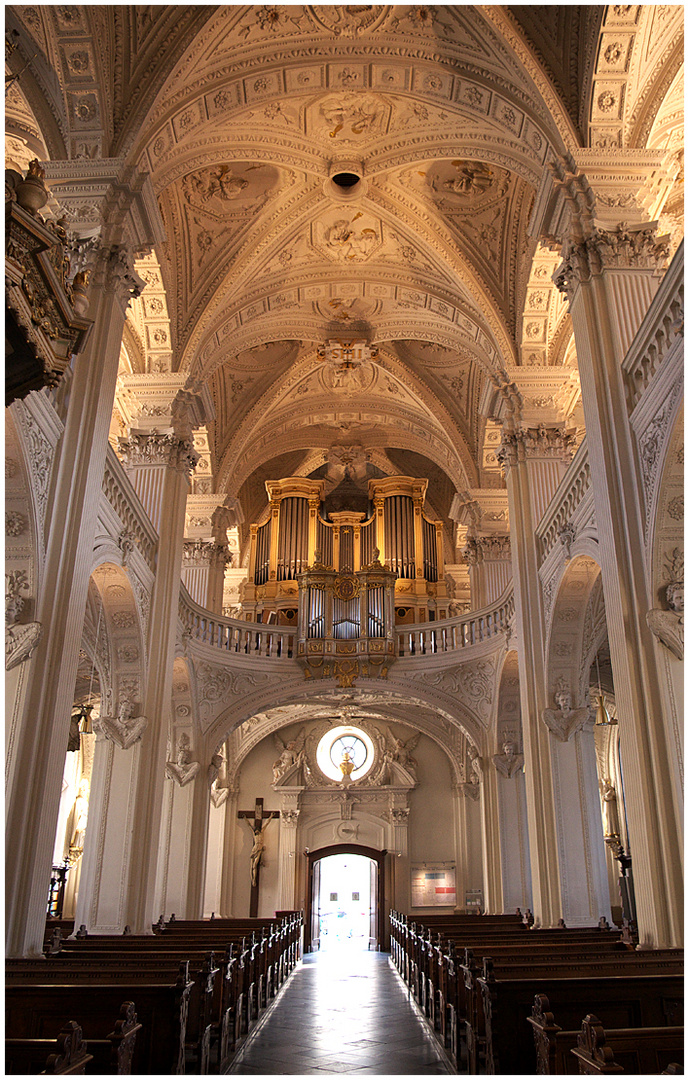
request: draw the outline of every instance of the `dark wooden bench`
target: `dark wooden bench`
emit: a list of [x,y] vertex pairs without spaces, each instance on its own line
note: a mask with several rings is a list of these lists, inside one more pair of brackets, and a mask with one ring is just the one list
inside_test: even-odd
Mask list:
[[9,960],[6,965],[6,980],[8,986],[37,982],[43,984],[111,984],[123,982],[130,986],[137,984],[156,985],[175,982],[181,974],[191,984],[186,1005],[185,1032],[185,1060],[203,1073],[208,1071],[215,1018],[216,985],[219,981],[220,971],[212,952],[192,958],[187,951],[183,962],[176,956],[160,955],[136,956],[133,952],[123,957],[115,953],[103,952],[93,955],[61,953],[44,960]]
[[652,1027],[675,1026],[682,1013],[683,993],[683,977],[679,975],[653,975],[641,974],[576,978],[559,978],[556,970],[553,977],[498,979],[493,974],[477,979],[481,990],[485,1023],[486,1054],[485,1071],[489,1073],[510,1072],[535,1074],[537,1062],[533,1036],[529,1025],[525,1022],[530,1015],[536,994],[545,994],[564,1029],[572,1030],[580,1024],[582,1016],[594,1010],[605,1017],[611,1028]]
[[[270,938],[251,937],[228,943],[226,933],[220,930],[216,936],[205,934],[188,939],[172,937],[92,937],[64,942],[59,952],[49,956],[48,963],[57,965],[58,970],[82,971],[86,977],[98,978],[98,972],[104,969],[134,977],[140,972],[150,979],[156,969],[169,972],[182,961],[189,961],[194,984],[190,997],[187,1030],[187,1050],[200,1070],[205,1072],[213,1044],[218,1044],[221,1061],[249,1028],[278,987],[277,966],[268,962]],[[207,952],[208,946],[223,946],[213,954]],[[10,970],[18,971],[14,963]]]
[[[144,975],[150,982],[156,967],[167,970],[170,963],[189,959],[194,983],[190,999],[187,1029],[187,1050],[190,1061],[200,1071],[207,1071],[210,1058],[219,1069],[226,1066],[239,1039],[245,1035],[284,981],[300,955],[303,921],[301,913],[293,913],[278,920],[212,920],[159,922],[150,936],[88,935],[62,940],[50,940],[49,963],[70,964],[88,980],[98,979],[104,965],[125,977]],[[212,948],[220,976],[211,979],[213,972],[202,966]],[[14,961],[10,963],[16,979],[18,970]],[[36,968],[41,961],[22,962]]]
[[[74,1048],[77,1043],[87,1052],[89,1059],[85,1064],[85,1073],[97,1075],[130,1075],[137,1034],[141,1028],[133,1002],[128,1001],[123,1003],[113,1029],[105,1039],[91,1039],[86,1043],[81,1043],[82,1035],[81,1026],[72,1021],[63,1027],[57,1040],[38,1038],[17,1038],[7,1035],[5,1042],[5,1074],[10,1075],[27,1075],[48,1070],[46,1064],[48,1057],[65,1056],[74,1059]],[[68,1070],[52,1068],[54,1072]]]
[[86,1041],[107,1039],[112,1027],[112,1016],[118,1014],[123,998],[136,1003],[136,1009],[141,1026],[136,1039],[131,1066],[132,1072],[143,1074],[171,1074],[185,1072],[185,1040],[188,1003],[192,983],[182,975],[173,983],[150,984],[140,981],[129,984],[123,981],[39,982],[9,979],[6,989],[6,1031],[11,1031],[15,1038],[47,1038],[64,1024],[66,1016],[78,1016]]
[[83,1075],[94,1059],[83,1040],[80,1026],[74,1021],[69,1021],[63,1027],[56,1039],[18,1039],[10,1038],[5,1040],[5,1075],[14,1075],[18,1074]]
[[555,1021],[547,996],[538,994],[535,1000],[531,1016],[527,1018],[532,1026],[539,1074],[556,1074],[624,1072],[639,1074],[656,1074],[683,1059],[684,1031],[683,1026],[639,1027],[605,1030],[596,1016],[590,1013],[585,1018],[579,1030],[565,1031]]

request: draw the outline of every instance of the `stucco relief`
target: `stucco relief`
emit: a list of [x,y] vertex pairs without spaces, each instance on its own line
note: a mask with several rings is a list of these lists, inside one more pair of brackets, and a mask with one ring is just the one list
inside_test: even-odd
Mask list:
[[332,146],[349,145],[360,145],[381,134],[388,128],[392,108],[384,99],[377,95],[369,93],[365,94],[345,91],[341,94],[330,94],[307,107],[305,118],[306,134]]
[[485,659],[437,672],[424,671],[415,677],[428,684],[439,687],[448,694],[460,695],[466,698],[470,706],[485,723],[490,717],[494,692],[495,662],[491,659]]
[[359,209],[339,208],[313,224],[311,235],[311,242],[315,250],[330,261],[337,261],[345,264],[365,262],[380,251],[383,244],[383,228],[381,222],[370,214]]

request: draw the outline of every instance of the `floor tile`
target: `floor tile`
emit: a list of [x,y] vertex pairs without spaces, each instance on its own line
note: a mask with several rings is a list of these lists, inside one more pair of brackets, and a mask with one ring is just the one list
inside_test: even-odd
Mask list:
[[447,1061],[419,1016],[406,988],[397,975],[386,953],[341,953],[309,953],[295,971],[258,1032],[250,1038],[234,1060],[229,1072],[259,1075],[303,1074],[308,1075],[430,1075],[450,1072]]

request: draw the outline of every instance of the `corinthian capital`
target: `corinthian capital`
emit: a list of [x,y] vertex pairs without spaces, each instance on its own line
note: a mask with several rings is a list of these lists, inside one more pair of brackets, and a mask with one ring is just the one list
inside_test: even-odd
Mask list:
[[553,276],[556,287],[570,298],[576,286],[609,269],[649,269],[656,271],[662,270],[669,256],[669,237],[657,237],[655,223],[630,226],[626,223],[620,223],[612,229],[594,228],[589,236],[578,242],[566,241],[562,250],[563,260]]
[[508,468],[529,457],[552,457],[569,462],[575,449],[576,433],[561,426],[548,427],[543,425],[534,428],[530,427],[504,432],[501,445],[496,455],[502,466]]
[[220,566],[225,567],[229,563],[231,556],[227,545],[210,541],[198,540],[185,540],[183,552],[183,567],[201,566],[216,567]]
[[168,466],[188,475],[195,469],[199,456],[189,440],[177,438],[173,433],[132,433],[127,439],[118,439],[118,449],[125,468],[139,467],[145,465]]

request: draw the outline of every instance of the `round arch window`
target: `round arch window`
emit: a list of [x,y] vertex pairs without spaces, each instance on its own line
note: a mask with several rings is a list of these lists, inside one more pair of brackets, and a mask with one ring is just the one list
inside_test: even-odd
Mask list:
[[353,781],[357,780],[366,775],[372,767],[375,754],[374,744],[366,732],[358,728],[350,726],[339,726],[328,731],[320,740],[316,753],[317,764],[326,777],[334,781],[342,781],[346,775]]

